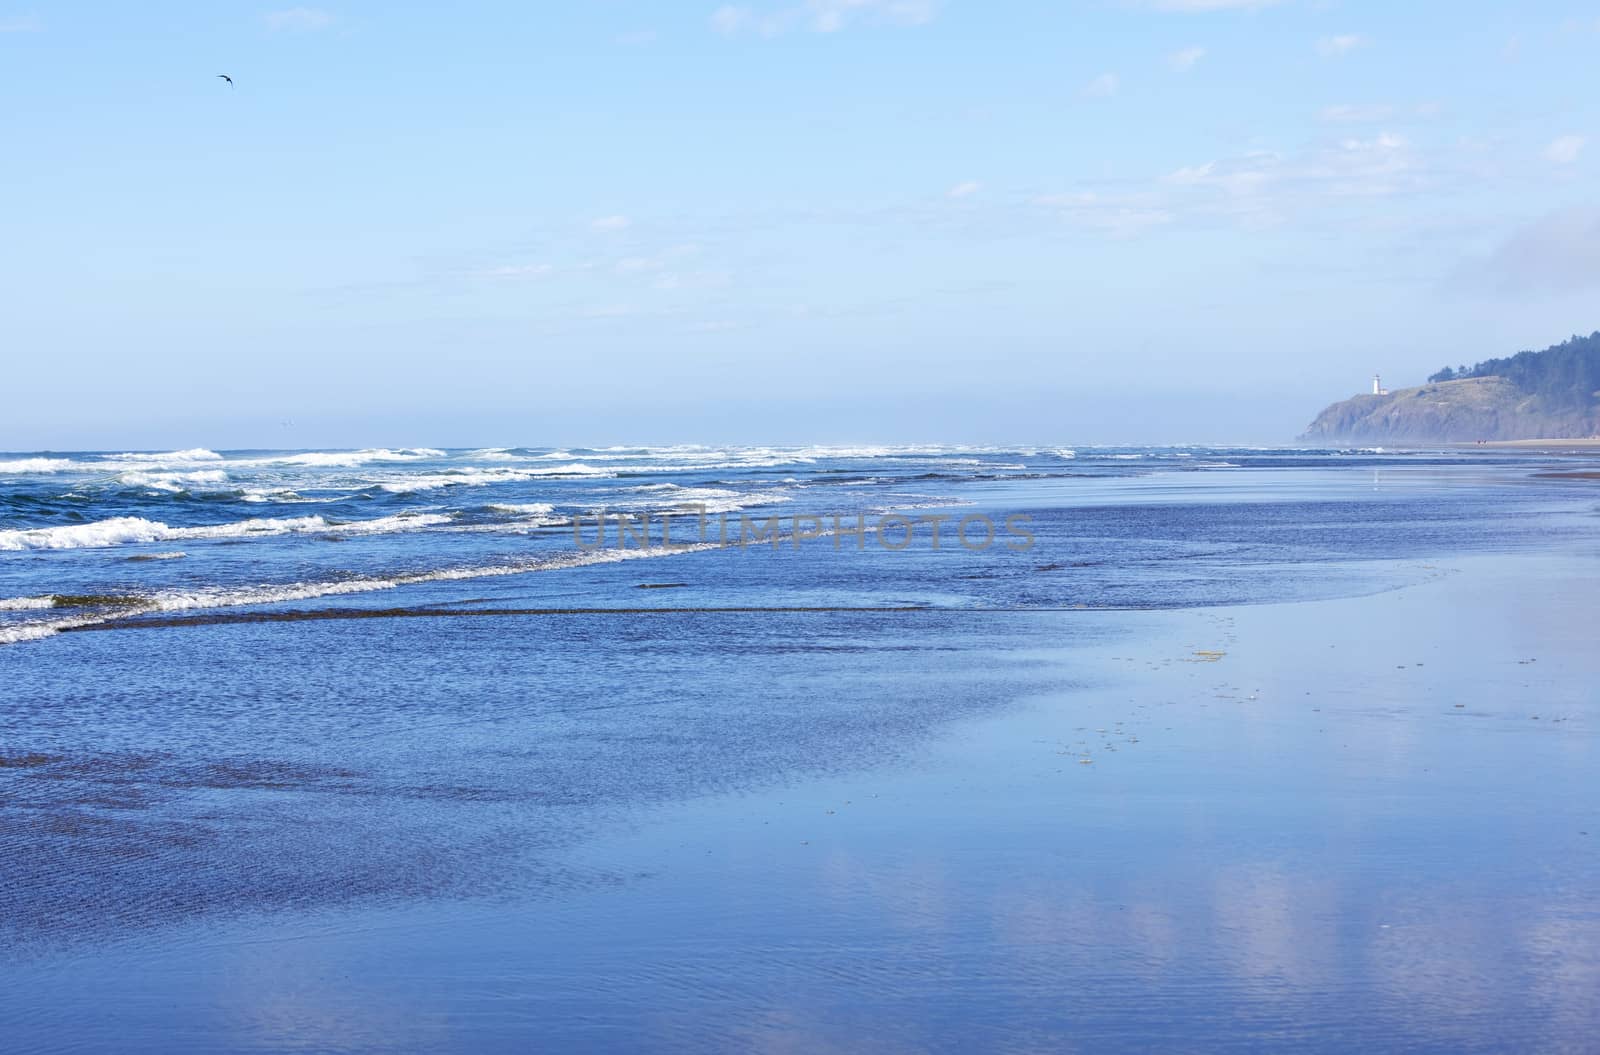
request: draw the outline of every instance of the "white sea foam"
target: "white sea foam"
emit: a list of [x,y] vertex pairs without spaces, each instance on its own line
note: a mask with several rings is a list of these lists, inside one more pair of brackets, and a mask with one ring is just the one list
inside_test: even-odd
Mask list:
[[552,505],[545,503],[502,504],[489,504],[486,508],[492,512],[522,516],[532,516],[537,517],[550,515],[554,509]]
[[673,484],[655,484],[636,487],[633,491],[646,493],[650,496],[625,503],[636,508],[658,509],[683,508],[708,514],[735,512],[746,508],[776,504],[791,501],[790,495],[776,492],[741,492],[730,489],[682,486]]
[[[147,597],[143,603],[70,619],[0,625],[0,644],[40,639],[66,629],[156,613],[220,609],[302,601],[331,596],[377,592],[434,582],[459,581],[671,556],[724,548],[734,543],[709,541],[671,547],[658,546],[629,549],[611,547],[592,551],[579,550],[492,565],[454,567],[382,577],[378,576],[245,587],[214,587],[188,591],[161,591]],[[923,505],[914,502],[889,508],[905,509],[968,504],[938,500]],[[933,496],[906,495],[913,499]]]
[[50,637],[64,629],[91,624],[100,621],[91,617],[25,622],[6,625],[0,624],[0,644],[13,644]]
[[129,471],[119,474],[116,481],[131,487],[143,487],[173,493],[180,493],[192,489],[193,485],[224,484],[228,479],[227,473],[221,470],[203,470],[205,471],[154,473],[139,471]]
[[331,522],[321,516],[289,518],[260,518],[213,526],[169,529],[171,539],[207,539],[289,534],[334,533],[345,535],[382,534],[407,531],[450,523],[452,519],[449,515],[433,513],[414,513],[341,523]]
[[100,474],[112,472],[159,471],[166,468],[183,468],[206,463],[222,462],[222,455],[204,449],[158,453],[141,453],[133,452],[89,456],[89,460],[51,457],[15,459],[0,461],[0,474],[41,474],[68,473]]
[[320,516],[289,518],[256,518],[217,525],[176,527],[138,517],[120,517],[92,523],[46,528],[0,531],[0,551],[82,549],[137,543],[253,537],[311,533],[374,534],[411,530],[450,522],[451,517],[440,514],[412,514],[334,524]]
[[147,597],[143,603],[84,617],[0,625],[0,644],[16,643],[48,637],[64,629],[101,624],[152,613],[218,609],[311,600],[329,596],[376,592],[433,582],[466,580],[669,556],[718,548],[724,543],[707,542],[669,548],[657,547],[634,549],[609,548],[595,551],[573,551],[557,555],[495,565],[449,568],[385,577],[368,577],[234,588],[217,587],[186,591],[161,591]]
[[118,463],[127,462],[160,465],[178,463],[215,462],[223,460],[223,455],[202,447],[184,450],[154,453],[144,452],[130,452],[100,456],[103,461]]
[[23,474],[47,474],[73,470],[81,464],[68,459],[50,458],[29,458],[0,461],[0,475]]
[[615,474],[610,470],[601,469],[582,463],[574,463],[566,465],[544,468],[488,468],[383,478],[372,483],[390,493],[407,493],[458,486],[483,486],[524,480],[556,477],[579,478],[609,478]]
[[54,607],[54,595],[37,597],[0,598],[0,610],[24,610],[45,609]]
[[448,457],[447,452],[432,448],[373,448],[351,451],[321,451],[270,453],[257,457],[230,458],[211,450],[197,449],[157,453],[126,452],[91,456],[90,460],[80,461],[57,459],[26,459],[27,463],[45,463],[34,469],[16,471],[73,471],[89,473],[178,470],[207,464],[229,469],[250,469],[266,467],[331,468],[353,468],[372,463],[406,463]]
[[277,487],[244,488],[239,494],[240,500],[253,503],[318,504],[341,500],[337,498],[309,498],[302,496],[291,488]]
[[892,496],[896,498],[893,503],[873,508],[868,512],[879,516],[897,513],[930,509],[951,508],[972,506],[978,504],[972,501],[929,495],[904,494]]
[[310,452],[256,460],[238,464],[271,464],[292,465],[317,468],[352,468],[371,463],[403,462],[442,458],[447,456],[445,451],[429,448],[412,448],[392,449],[379,448],[353,451]]
[[170,530],[166,525],[136,517],[119,517],[91,523],[45,528],[0,531],[0,551],[94,548],[133,542],[149,542],[163,539]]

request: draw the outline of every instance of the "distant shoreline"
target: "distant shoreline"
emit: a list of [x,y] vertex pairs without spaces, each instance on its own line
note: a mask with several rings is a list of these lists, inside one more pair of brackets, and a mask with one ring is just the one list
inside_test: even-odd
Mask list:
[[1492,449],[1521,449],[1553,447],[1575,449],[1587,451],[1600,449],[1600,437],[1575,439],[1534,439],[1502,440],[1478,442],[1458,442],[1445,445],[1453,448]]

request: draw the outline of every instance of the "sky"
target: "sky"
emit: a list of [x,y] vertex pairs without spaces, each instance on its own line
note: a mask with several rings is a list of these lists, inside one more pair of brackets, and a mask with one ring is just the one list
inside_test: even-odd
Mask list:
[[1544,346],[1600,326],[1600,3],[1368,2],[1357,0],[758,0],[728,5],[671,0],[259,3],[0,0],[0,449],[782,443],[1290,443],[1323,405],[1371,387],[1415,385],[1437,368]]

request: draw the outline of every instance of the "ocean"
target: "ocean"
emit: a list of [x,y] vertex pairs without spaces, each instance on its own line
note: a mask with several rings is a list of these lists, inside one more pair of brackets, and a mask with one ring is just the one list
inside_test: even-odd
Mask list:
[[1045,1050],[1583,1051],[1600,1025],[1599,651],[1592,647],[1600,498],[1588,458],[1532,451],[1143,447],[675,447],[0,453],[0,1034],[14,1051]]

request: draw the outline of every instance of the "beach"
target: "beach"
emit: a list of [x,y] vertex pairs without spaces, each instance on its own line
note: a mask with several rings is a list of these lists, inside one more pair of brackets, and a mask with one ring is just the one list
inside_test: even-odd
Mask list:
[[1268,466],[1002,478],[980,465],[929,489],[960,515],[1028,513],[1038,547],[1025,553],[834,548],[830,540],[452,580],[258,605],[262,613],[330,615],[277,621],[131,615],[2,648],[6,985],[0,1023],[21,1050],[293,1051],[790,1050],[1585,1051],[1600,1022],[1600,802],[1593,793],[1600,732],[1590,614],[1599,565],[1591,484],[1532,479],[1547,463],[1315,459]]
[[1591,452],[1600,448],[1600,438],[1591,437],[1570,439],[1531,439],[1488,441],[1472,444],[1457,444],[1458,447],[1475,447],[1491,449],[1518,450],[1533,450],[1557,453],[1564,451],[1581,452]]

